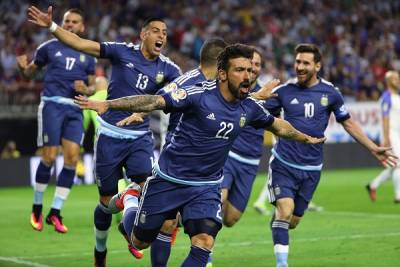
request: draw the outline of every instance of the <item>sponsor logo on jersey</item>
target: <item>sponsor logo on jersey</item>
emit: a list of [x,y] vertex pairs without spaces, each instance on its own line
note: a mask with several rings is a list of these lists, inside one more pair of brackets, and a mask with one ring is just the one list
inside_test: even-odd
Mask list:
[[178,89],[173,90],[171,93],[172,98],[177,102],[179,102],[181,100],[185,99],[187,96],[187,92],[185,90],[177,88]]
[[56,52],[55,57],[59,57],[63,55],[62,54],[60,51],[57,51],[57,54]]
[[320,102],[322,106],[328,106],[329,102],[328,97],[327,95],[322,95]]
[[80,62],[85,62],[86,57],[85,56],[84,54],[80,54]]
[[239,125],[240,127],[244,127],[246,123],[246,115],[245,114],[241,114],[240,120],[239,121]]
[[298,102],[297,98],[295,98],[291,100],[290,104],[299,104],[299,100]]
[[167,93],[169,93],[177,89],[178,89],[178,87],[176,83],[173,82],[169,84],[165,87],[164,86],[164,91]]
[[214,113],[210,113],[209,116],[208,114],[206,118],[212,120],[216,120]]
[[158,84],[163,82],[164,78],[164,73],[162,72],[158,72],[156,76],[156,81]]
[[134,68],[134,64],[132,63],[128,63],[127,62],[126,67],[133,69]]

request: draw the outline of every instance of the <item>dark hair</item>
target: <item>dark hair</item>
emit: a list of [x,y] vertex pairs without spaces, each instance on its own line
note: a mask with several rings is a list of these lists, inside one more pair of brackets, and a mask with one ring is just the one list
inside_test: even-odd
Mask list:
[[217,58],[220,52],[228,45],[223,39],[219,38],[210,38],[205,41],[201,48],[200,53],[200,63],[203,65],[211,66],[212,65],[216,65],[217,61]]
[[143,24],[142,26],[142,30],[145,30],[150,23],[156,21],[158,21],[164,23],[166,22],[162,19],[158,17],[152,17],[147,19],[146,19]]
[[74,13],[80,15],[82,19],[83,22],[84,18],[84,14],[82,10],[77,8],[70,8],[72,9],[68,9],[65,13],[70,12],[70,13]]
[[217,61],[217,69],[220,70],[228,71],[229,67],[229,60],[242,57],[247,58],[251,60],[253,57],[254,49],[250,46],[238,43],[236,44],[230,45],[225,48],[218,56]]
[[264,54],[260,51],[262,50],[257,47],[252,46],[254,47],[252,47],[253,51],[253,54],[256,53],[260,56],[261,61],[261,65],[263,68],[265,61],[263,55]]
[[316,45],[307,43],[305,43],[297,45],[295,49],[296,55],[299,53],[312,53],[314,56],[314,62],[316,63],[321,62],[322,58],[322,57],[321,53],[319,49]]

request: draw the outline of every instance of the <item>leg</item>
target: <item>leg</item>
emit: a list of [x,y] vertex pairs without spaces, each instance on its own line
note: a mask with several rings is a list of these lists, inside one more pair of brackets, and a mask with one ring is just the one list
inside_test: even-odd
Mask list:
[[153,267],[162,267],[166,266],[170,255],[171,249],[172,235],[175,230],[177,226],[177,220],[176,219],[172,220],[166,220],[162,226],[160,231],[157,237],[151,244],[151,261]]
[[242,216],[242,212],[235,207],[228,199],[228,194],[229,194],[228,190],[224,188],[223,190],[222,188],[222,198],[223,220],[223,224],[228,227],[232,227],[241,217]]
[[256,201],[257,202],[254,202],[253,206],[256,211],[263,215],[269,215],[270,213],[267,208],[266,205],[266,201],[268,197],[268,182],[266,181]]
[[376,191],[379,186],[384,182],[389,179],[393,176],[393,169],[391,168],[386,168],[373,180],[368,184],[366,186],[369,196],[371,200],[372,201],[376,201]]
[[394,170],[393,175],[393,181],[395,194],[395,198],[394,202],[396,203],[400,203],[400,167],[396,167]]

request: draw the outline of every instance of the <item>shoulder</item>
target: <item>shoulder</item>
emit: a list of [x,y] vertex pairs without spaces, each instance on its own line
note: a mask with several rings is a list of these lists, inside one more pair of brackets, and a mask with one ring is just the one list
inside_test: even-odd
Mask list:
[[38,46],[37,50],[45,48],[55,44],[60,43],[56,38],[52,38],[54,39],[51,39],[45,42]]
[[341,94],[340,89],[331,82],[328,81],[322,78],[320,78],[320,86],[325,90],[329,92],[330,92],[337,94]]
[[382,103],[383,102],[390,102],[391,96],[391,94],[389,90],[385,90],[382,94],[380,99]]
[[161,62],[162,62],[168,66],[169,66],[176,69],[180,72],[181,72],[181,70],[179,66],[169,58],[162,54],[160,54],[159,58]]
[[198,70],[200,69],[194,69],[192,70],[187,72],[175,79],[174,82],[175,83],[179,86],[185,85],[193,80],[198,78],[201,74],[202,73]]
[[284,83],[280,85],[279,85],[273,89],[272,93],[273,93],[286,90],[291,87],[296,86],[297,86],[297,78],[293,78],[291,79],[290,79]]
[[134,45],[133,43],[119,42],[113,42],[105,41],[107,42],[102,42],[101,44],[107,47],[112,47],[110,46],[117,47],[120,49],[133,50],[139,50],[140,48],[140,46],[138,45]]
[[251,97],[247,97],[244,101],[243,99],[243,104],[246,106],[250,107],[252,109],[257,109],[255,110],[261,109],[261,111],[268,115],[270,114],[268,110],[265,107],[265,101],[263,100],[259,100],[254,98],[250,96]]

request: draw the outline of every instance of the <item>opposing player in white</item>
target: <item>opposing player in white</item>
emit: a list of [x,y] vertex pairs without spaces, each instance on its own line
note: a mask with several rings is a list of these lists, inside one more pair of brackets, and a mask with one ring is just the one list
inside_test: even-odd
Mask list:
[[[391,146],[395,155],[399,157],[400,153],[400,97],[399,93],[400,87],[400,80],[399,73],[395,71],[388,71],[385,76],[386,86],[387,84],[387,90],[381,95],[382,126],[383,130],[382,145],[385,146]],[[395,194],[394,203],[400,203],[400,166],[398,165],[395,167],[388,167],[384,170],[373,180],[366,186],[371,200],[376,202],[376,190],[382,183],[388,180],[392,177],[394,186]]]

